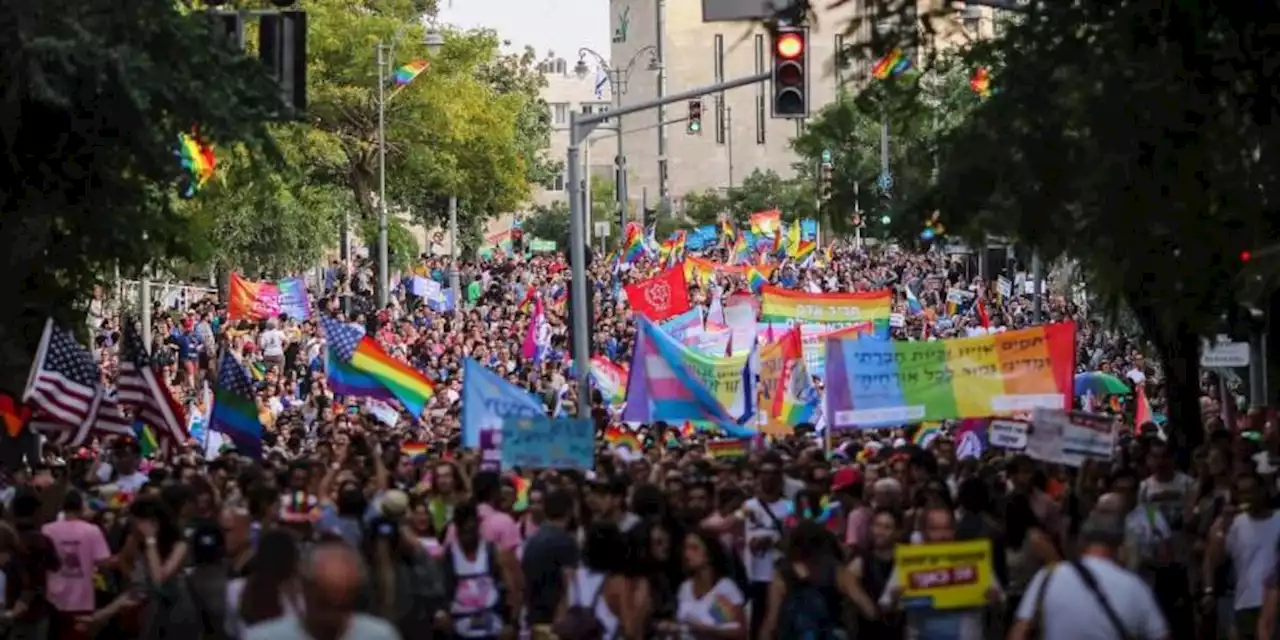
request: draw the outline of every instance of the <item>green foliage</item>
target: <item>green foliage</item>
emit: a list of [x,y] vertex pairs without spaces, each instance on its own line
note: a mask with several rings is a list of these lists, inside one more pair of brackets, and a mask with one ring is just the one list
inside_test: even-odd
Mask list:
[[[851,231],[855,210],[861,210],[865,225],[876,235],[896,235],[913,241],[930,213],[904,209],[903,203],[930,188],[936,171],[937,145],[943,135],[958,126],[981,99],[967,87],[968,78],[962,61],[949,57],[924,74],[914,73],[893,80],[877,81],[857,97],[847,95],[824,108],[791,143],[802,160],[795,165],[801,179],[815,185],[823,151],[830,151],[833,164],[831,196],[821,207],[819,218],[825,227],[838,233]],[[882,196],[876,181],[882,169],[882,128],[887,122],[889,137],[889,165],[894,184],[889,199]],[[892,223],[886,228],[879,220],[887,215]]]
[[521,220],[521,228],[524,232],[526,237],[534,237],[557,242],[558,246],[562,247],[569,236],[570,211],[568,205],[562,201],[557,200],[552,202],[550,206],[535,206],[532,213]]
[[530,179],[543,179],[556,169],[540,154],[550,136],[544,108],[536,95],[543,79],[536,73],[531,52],[510,56],[499,55],[499,41],[492,31],[446,31],[444,48],[433,57],[426,53],[420,21],[421,3],[404,0],[379,1],[376,11],[353,11],[347,1],[315,0],[306,5],[311,18],[308,51],[311,66],[310,109],[313,123],[342,154],[337,157],[312,158],[312,169],[349,188],[366,218],[373,215],[378,187],[378,85],[375,44],[397,42],[394,51],[388,51],[387,73],[415,59],[429,59],[430,67],[403,88],[387,84],[385,113],[388,199],[393,204],[410,206],[428,226],[443,223],[446,212],[440,203],[451,193],[467,204],[458,211],[480,219],[517,209],[528,198]]
[[709,189],[703,192],[690,193],[685,195],[683,205],[683,213],[693,226],[717,223],[721,215],[728,211],[728,201],[720,191],[713,189]]
[[[389,216],[387,228],[388,248],[388,266],[391,271],[407,271],[414,261],[422,252],[422,248],[404,223],[395,216]],[[362,221],[360,228],[360,236],[372,257],[377,261],[379,228],[377,219]]]
[[[266,273],[274,278],[293,274],[318,264],[326,248],[336,246],[342,213],[355,207],[350,191],[299,171],[300,164],[266,168],[254,162],[250,149],[240,146],[227,149],[220,160],[218,178],[194,199],[184,202],[182,210],[189,215],[196,226],[196,236],[200,241],[190,258],[193,263],[253,274]],[[305,145],[312,132],[304,125],[282,125],[275,129],[276,139],[284,142],[283,147],[288,152]]]
[[198,123],[200,135],[228,150],[244,142],[260,163],[273,159],[265,123],[284,114],[276,86],[265,75],[260,64],[223,45],[204,16],[182,14],[170,0],[148,0],[102,3],[67,0],[16,0],[0,5],[0,87],[0,142],[6,162],[0,163],[0,210],[4,210],[3,282],[0,295],[9,302],[0,316],[0,385],[11,391],[20,387],[45,318],[51,316],[69,327],[80,327],[84,302],[98,277],[117,268],[131,276],[156,259],[191,254],[195,240],[190,220],[175,207],[179,166],[174,156],[178,134]]

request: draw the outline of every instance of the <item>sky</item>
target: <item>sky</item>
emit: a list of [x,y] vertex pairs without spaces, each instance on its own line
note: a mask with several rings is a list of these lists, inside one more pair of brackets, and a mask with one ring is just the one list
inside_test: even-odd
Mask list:
[[522,50],[525,45],[533,46],[541,59],[550,49],[559,56],[572,61],[580,47],[589,47],[607,56],[610,38],[608,12],[610,3],[604,0],[441,0],[443,21],[465,28],[484,27],[496,30],[500,38],[510,40],[515,50]]

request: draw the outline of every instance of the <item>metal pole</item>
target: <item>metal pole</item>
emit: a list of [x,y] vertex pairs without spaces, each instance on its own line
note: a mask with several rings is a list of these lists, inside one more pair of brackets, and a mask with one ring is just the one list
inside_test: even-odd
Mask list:
[[[669,200],[667,146],[667,132],[664,124],[665,118],[665,107],[660,104],[657,111],[657,142],[659,193],[660,206],[665,209],[669,209]],[[666,91],[667,73],[664,56],[664,49],[666,14],[666,0],[656,0],[655,58],[658,65],[658,73],[656,89],[656,97],[660,102],[663,98]]]
[[150,281],[148,269],[143,269],[140,276],[139,299],[139,310],[141,322],[141,331],[145,351],[150,355],[152,348],[152,310]]
[[459,251],[458,244],[457,196],[450,196],[448,203],[450,238],[450,265],[449,284],[454,296],[454,307],[455,313],[460,313],[462,298],[457,260]]
[[616,155],[615,159],[616,177],[615,194],[620,213],[620,219],[625,223],[628,216],[627,169],[626,158],[624,152],[623,123],[621,109],[622,96],[625,92],[625,79],[620,71],[609,69],[611,91],[613,92],[614,106],[614,112],[617,113],[615,122],[616,130]]
[[642,194],[640,211],[638,215],[638,219],[642,229],[648,224],[648,220],[646,218],[648,208],[647,187],[642,187]]
[[862,237],[861,233],[862,223],[862,213],[860,206],[859,184],[855,181],[854,186],[854,212],[858,222],[855,226],[855,246],[858,250],[862,248]]
[[569,249],[572,279],[570,292],[573,310],[572,324],[573,352],[578,385],[577,409],[579,418],[591,418],[590,385],[590,337],[586,334],[592,309],[588,309],[585,233],[583,213],[580,209],[581,201],[578,191],[580,184],[580,146],[583,132],[577,125],[577,112],[570,114],[570,141],[567,153],[570,211],[570,245]]
[[388,239],[387,227],[388,221],[386,190],[385,104],[385,72],[386,62],[384,48],[380,40],[377,46],[378,119],[379,197],[378,228],[378,301],[380,309],[388,304],[389,292]]
[[596,138],[588,137],[585,141],[582,151],[583,159],[583,178],[582,182],[583,192],[584,214],[586,218],[585,232],[588,245],[590,242],[593,234],[592,223],[593,209],[591,197],[591,147]]
[[725,114],[726,142],[728,158],[728,190],[734,189],[734,174],[733,151],[733,133],[731,113],[731,107],[725,107]]
[[[890,137],[889,124],[887,114],[883,114],[881,121],[881,147],[880,151],[881,159],[881,180],[891,175],[890,156]],[[888,193],[888,188],[883,189]]]
[[1040,324],[1043,320],[1043,267],[1038,253],[1033,253],[1032,260],[1033,296],[1033,323]]

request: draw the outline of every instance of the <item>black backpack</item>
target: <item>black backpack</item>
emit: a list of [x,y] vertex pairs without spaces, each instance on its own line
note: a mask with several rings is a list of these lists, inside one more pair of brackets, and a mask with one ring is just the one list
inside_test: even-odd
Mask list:
[[801,579],[788,568],[782,573],[787,586],[787,592],[780,609],[778,637],[790,640],[816,640],[835,637],[835,632],[842,628],[840,595],[836,587],[834,566],[823,567],[821,576],[811,574],[807,579]]

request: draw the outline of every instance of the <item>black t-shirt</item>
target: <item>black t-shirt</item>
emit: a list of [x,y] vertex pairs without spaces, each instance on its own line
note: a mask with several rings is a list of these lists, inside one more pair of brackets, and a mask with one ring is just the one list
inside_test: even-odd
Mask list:
[[522,569],[525,579],[528,598],[528,618],[530,624],[552,624],[556,609],[563,596],[563,571],[577,565],[579,561],[579,550],[574,537],[560,528],[544,525],[525,545],[522,562]]

